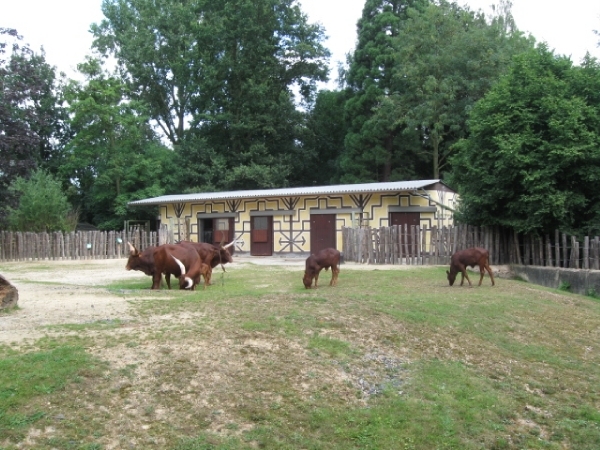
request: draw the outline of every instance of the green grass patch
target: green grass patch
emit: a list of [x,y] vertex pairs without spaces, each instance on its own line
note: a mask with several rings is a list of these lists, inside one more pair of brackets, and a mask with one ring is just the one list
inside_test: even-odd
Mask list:
[[317,351],[327,354],[329,357],[339,359],[345,359],[350,356],[353,352],[349,343],[326,336],[321,336],[317,335],[310,338],[308,348]]
[[[389,270],[350,269],[343,264],[337,288],[328,287],[330,273],[323,273],[320,289],[306,290],[301,282],[302,270],[247,264],[216,273],[217,281],[205,291],[150,290],[150,276],[100,286],[128,305],[132,321],[109,319],[78,325],[61,325],[70,335],[45,338],[26,348],[0,348],[2,387],[0,426],[6,449],[23,448],[24,437],[32,430],[55,429],[55,433],[39,433],[31,448],[128,448],[193,450],[284,449],[423,449],[572,449],[593,450],[600,448],[600,354],[600,303],[593,298],[513,280],[499,279],[493,288],[486,276],[481,287],[448,287],[444,267]],[[22,373],[28,378],[21,386],[15,382]]]
[[[84,376],[96,376],[100,373],[101,365],[80,347],[66,346],[58,346],[44,350],[24,353],[2,348],[0,355],[0,435],[9,440],[22,439],[28,427],[44,419],[48,419],[51,413],[48,409],[37,401],[42,397],[46,397],[64,389],[69,383],[76,383]],[[38,404],[32,408],[30,404]]]

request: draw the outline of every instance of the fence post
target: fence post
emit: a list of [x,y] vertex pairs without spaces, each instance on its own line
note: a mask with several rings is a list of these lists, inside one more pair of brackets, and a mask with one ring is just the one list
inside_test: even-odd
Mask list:
[[571,236],[572,251],[571,252],[571,267],[577,269],[579,268],[579,242],[577,241],[576,240],[575,236]]
[[418,265],[422,265],[423,263],[421,257],[422,259],[421,242],[421,229],[420,225],[418,225],[414,227],[415,235],[415,240],[416,254],[415,252],[416,260],[416,264]]

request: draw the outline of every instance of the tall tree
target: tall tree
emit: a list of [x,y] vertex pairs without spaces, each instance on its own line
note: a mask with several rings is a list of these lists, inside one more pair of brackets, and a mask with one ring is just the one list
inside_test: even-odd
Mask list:
[[339,183],[341,175],[339,164],[339,159],[344,147],[344,140],[348,128],[344,118],[344,106],[347,98],[346,91],[336,91],[322,90],[318,94],[314,105],[309,112],[306,123],[306,129],[302,139],[304,169],[295,174],[300,178],[295,184],[300,185],[325,185]]
[[140,210],[130,211],[126,207],[129,201],[163,194],[167,185],[172,182],[176,171],[172,152],[161,145],[149,124],[142,105],[128,97],[128,89],[119,78],[105,73],[99,61],[89,59],[77,67],[87,78],[86,83],[72,81],[66,89],[65,94],[72,115],[71,128],[74,136],[65,147],[60,171],[65,183],[70,186],[68,190],[72,201],[78,207],[82,220],[94,224],[103,229],[121,229],[124,220],[144,213]]
[[326,80],[325,58],[328,54],[321,44],[323,32],[319,26],[309,24],[295,0],[240,0],[232,2],[216,2],[215,8],[219,8],[215,15],[219,38],[215,45],[220,55],[214,66],[218,71],[213,80],[213,101],[198,106],[196,119],[199,132],[206,140],[205,156],[201,159],[209,163],[215,159],[220,160],[227,170],[212,175],[213,183],[225,189],[287,186],[295,178],[294,173],[302,169],[303,153],[299,143],[303,114],[296,108],[292,88],[296,85],[302,98],[309,100],[318,80]]
[[346,106],[346,112],[350,129],[345,141],[345,149],[340,162],[343,173],[342,182],[385,181],[393,179],[410,178],[415,172],[414,161],[406,157],[409,150],[415,143],[415,134],[403,132],[388,108],[392,105],[385,99],[395,90],[393,75],[395,55],[394,40],[398,35],[407,17],[408,9],[412,7],[419,9],[423,8],[428,4],[428,0],[366,0],[361,19],[357,22],[358,40],[356,49],[350,58],[346,81],[350,96]]
[[296,141],[303,116],[295,109],[294,90],[296,86],[302,97],[308,99],[314,93],[316,81],[325,80],[327,75],[326,60],[328,52],[321,44],[324,38],[323,31],[319,26],[310,24],[295,0],[176,0],[103,0],[103,11],[107,19],[93,27],[96,48],[116,57],[123,76],[135,97],[148,105],[151,118],[157,121],[181,158],[185,171],[182,185],[222,189],[286,185],[301,151]]
[[395,39],[394,84],[397,88],[390,97],[396,106],[393,116],[399,125],[420,130],[422,146],[420,152],[431,164],[427,177],[440,178],[454,142],[464,136],[467,113],[475,102],[482,97],[502,73],[506,71],[513,55],[532,47],[533,42],[524,38],[514,25],[509,5],[504,1],[498,15],[488,22],[482,12],[476,13],[444,0],[440,0],[421,9],[408,9],[408,16]]
[[41,166],[47,167],[54,154],[55,143],[60,137],[64,116],[57,97],[57,82],[54,68],[47,64],[43,53],[36,54],[27,44],[22,43],[22,37],[13,29],[0,28],[0,197],[4,200],[0,210],[0,225],[5,223],[6,212],[2,206],[15,205],[15,199],[7,189],[11,182],[18,177],[27,178],[34,169]]
[[199,81],[204,63],[203,59],[197,57],[209,47],[210,29],[205,24],[204,11],[211,2],[203,0],[103,0],[102,9],[105,19],[99,24],[92,24],[91,29],[95,36],[94,47],[106,56],[111,55],[116,59],[122,77],[130,89],[132,96],[148,105],[151,119],[155,120],[165,136],[173,145],[178,145],[184,140],[189,118],[192,113],[191,101],[194,96],[203,94]]
[[568,58],[554,55],[544,44],[535,49],[516,57],[513,65],[507,75],[474,107],[469,120],[470,136],[457,144],[457,153],[452,160],[453,168],[451,183],[455,185],[461,197],[460,220],[476,225],[499,225],[513,228],[520,232],[548,233],[558,229],[568,233],[597,234],[600,230],[600,195],[597,187],[600,177],[600,66],[595,59],[587,57],[581,67],[574,67]]

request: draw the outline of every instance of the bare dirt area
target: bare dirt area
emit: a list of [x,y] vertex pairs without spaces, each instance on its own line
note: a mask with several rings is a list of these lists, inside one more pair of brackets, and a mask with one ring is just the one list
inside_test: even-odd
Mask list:
[[108,319],[127,318],[128,304],[122,299],[107,291],[103,286],[115,280],[140,277],[140,273],[129,272],[124,269],[125,260],[78,260],[76,261],[59,261],[4,263],[0,266],[1,273],[17,288],[19,296],[18,310],[0,316],[0,343],[17,343],[25,339],[36,339],[47,333],[46,327],[52,325],[82,323]]

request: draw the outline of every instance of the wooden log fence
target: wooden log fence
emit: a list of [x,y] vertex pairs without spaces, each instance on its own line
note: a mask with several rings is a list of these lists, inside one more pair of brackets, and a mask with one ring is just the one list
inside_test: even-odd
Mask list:
[[[453,227],[425,227],[397,225],[389,227],[342,228],[342,248],[344,260],[367,264],[448,265],[452,254],[459,249],[480,246],[489,249],[491,265],[517,264],[567,268],[600,270],[600,237],[576,237],[555,231],[553,238],[545,236],[520,235],[513,231],[494,227],[476,227],[468,225],[460,225]],[[91,231],[40,233],[0,231],[0,262],[10,261],[113,259],[126,257],[129,252],[128,241],[141,251],[149,246],[175,242],[172,229],[164,226],[157,232],[150,232],[140,229],[117,231]]]
[[456,250],[478,246],[490,250],[491,265],[517,264],[567,268],[600,270],[600,240],[599,236],[578,238],[556,231],[552,240],[550,236],[521,235],[511,230],[501,229],[497,227],[478,227],[467,225],[460,225],[453,227],[422,227],[402,225],[396,225],[389,227],[342,228],[342,237],[344,260],[367,264],[445,265],[449,264],[451,256]]
[[60,232],[43,233],[23,232],[0,231],[0,262],[15,261],[62,260],[107,259],[125,258],[129,253],[128,241],[132,243],[137,249],[142,250],[150,246],[173,242],[173,235],[165,227],[158,231],[148,232],[138,228],[134,228],[130,230],[118,231],[81,231],[64,233]]

